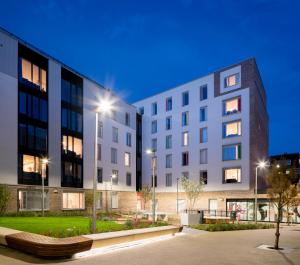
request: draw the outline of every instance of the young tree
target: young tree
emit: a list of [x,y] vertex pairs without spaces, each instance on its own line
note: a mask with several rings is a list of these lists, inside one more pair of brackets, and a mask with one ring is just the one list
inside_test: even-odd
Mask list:
[[3,215],[6,211],[8,203],[10,199],[11,195],[10,191],[7,185],[0,184],[0,216]]
[[186,194],[188,203],[188,210],[193,210],[196,202],[199,198],[203,189],[204,185],[204,181],[202,180],[201,180],[198,182],[197,182],[193,180],[189,180],[188,178],[184,177],[182,177],[180,181],[180,183],[182,187]]
[[138,191],[141,193],[141,194],[143,201],[145,209],[146,207],[147,202],[151,200],[152,196],[152,188],[148,185],[144,185],[141,187],[143,188]]
[[272,167],[268,175],[267,181],[269,186],[268,194],[276,208],[277,209],[276,226],[274,249],[279,249],[279,239],[280,235],[279,230],[279,226],[282,218],[283,208],[286,206],[294,204],[297,194],[297,186],[298,185],[294,184],[297,177],[294,169],[283,166],[278,167]]

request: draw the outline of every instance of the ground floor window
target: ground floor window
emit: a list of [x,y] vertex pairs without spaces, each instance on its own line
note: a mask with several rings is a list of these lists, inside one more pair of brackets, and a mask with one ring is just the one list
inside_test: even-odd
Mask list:
[[103,207],[103,196],[102,192],[97,192],[96,199],[96,205],[97,209],[102,209]]
[[[18,193],[19,210],[22,211],[30,210],[31,211],[38,211],[42,210],[42,191],[40,190],[19,190]],[[47,210],[49,209],[49,199],[48,192],[44,192],[44,209]]]
[[118,207],[118,193],[116,192],[112,192],[111,197],[112,195],[112,200],[111,201],[112,205],[112,209],[117,209]]
[[63,209],[84,209],[85,207],[85,194],[82,192],[63,192]]

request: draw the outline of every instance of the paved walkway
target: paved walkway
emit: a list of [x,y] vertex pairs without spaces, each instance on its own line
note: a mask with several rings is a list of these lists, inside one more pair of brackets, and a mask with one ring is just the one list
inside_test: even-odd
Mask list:
[[289,253],[284,253],[276,251],[258,249],[257,246],[264,244],[273,244],[275,229],[261,230],[235,231],[229,232],[193,233],[189,233],[166,240],[114,251],[110,253],[100,254],[74,260],[47,261],[38,259],[3,247],[0,248],[0,265],[28,264],[57,264],[62,262],[66,265],[80,265],[84,264],[93,265],[105,264],[114,265],[149,265],[153,264],[166,265],[170,264],[188,265],[233,264],[253,265],[258,264],[287,265],[300,265],[300,225],[288,227],[284,225],[281,231],[280,245],[296,249]]

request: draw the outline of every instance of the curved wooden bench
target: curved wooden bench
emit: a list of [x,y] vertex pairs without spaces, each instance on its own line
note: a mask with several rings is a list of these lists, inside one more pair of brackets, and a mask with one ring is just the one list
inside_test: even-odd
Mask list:
[[5,237],[7,245],[12,248],[43,257],[69,257],[79,252],[90,250],[92,246],[93,240],[82,236],[71,237],[67,238],[54,238],[36,234],[25,232],[18,233],[7,235]]

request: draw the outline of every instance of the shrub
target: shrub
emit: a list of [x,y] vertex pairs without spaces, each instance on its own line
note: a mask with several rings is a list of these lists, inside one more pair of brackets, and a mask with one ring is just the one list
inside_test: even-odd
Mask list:
[[0,188],[0,216],[2,216],[6,211],[10,197],[10,191],[7,185],[2,185],[1,183]]

